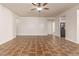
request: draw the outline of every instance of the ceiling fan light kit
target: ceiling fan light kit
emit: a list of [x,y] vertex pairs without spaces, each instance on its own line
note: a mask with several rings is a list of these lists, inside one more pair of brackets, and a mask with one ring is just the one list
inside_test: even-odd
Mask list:
[[40,7],[38,7],[37,10],[40,11],[43,9]]

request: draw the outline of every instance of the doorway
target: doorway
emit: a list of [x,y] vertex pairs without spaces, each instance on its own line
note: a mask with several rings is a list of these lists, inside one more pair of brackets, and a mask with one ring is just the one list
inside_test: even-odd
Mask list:
[[66,33],[65,32],[65,22],[60,22],[60,36],[65,38],[66,34],[65,36]]

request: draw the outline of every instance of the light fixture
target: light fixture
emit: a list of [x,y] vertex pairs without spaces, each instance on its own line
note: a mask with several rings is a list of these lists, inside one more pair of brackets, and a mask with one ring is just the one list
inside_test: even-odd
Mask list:
[[38,7],[37,10],[40,11],[43,9],[40,7]]

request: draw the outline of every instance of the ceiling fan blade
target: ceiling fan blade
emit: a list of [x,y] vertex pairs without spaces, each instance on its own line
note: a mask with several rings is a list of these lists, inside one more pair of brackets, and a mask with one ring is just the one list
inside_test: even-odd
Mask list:
[[49,10],[49,8],[44,8],[45,10]]
[[30,10],[35,10],[37,8],[34,8]]
[[47,5],[49,3],[44,3],[43,6]]
[[32,3],[34,6],[38,6],[36,4]]

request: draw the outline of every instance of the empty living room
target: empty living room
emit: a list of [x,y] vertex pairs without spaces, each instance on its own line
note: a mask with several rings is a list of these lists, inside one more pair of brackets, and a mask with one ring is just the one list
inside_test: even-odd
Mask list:
[[0,56],[79,56],[79,3],[0,3]]

